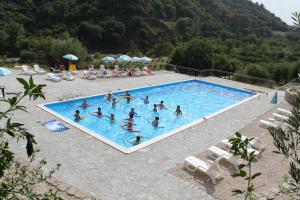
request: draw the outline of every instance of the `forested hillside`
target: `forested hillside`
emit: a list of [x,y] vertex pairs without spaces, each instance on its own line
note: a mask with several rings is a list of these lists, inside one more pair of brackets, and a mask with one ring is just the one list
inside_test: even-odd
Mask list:
[[58,62],[62,54],[67,52],[76,54],[82,61],[86,58],[88,53],[126,53],[134,55],[165,56],[170,57],[172,64],[180,65],[199,69],[214,68],[265,78],[270,78],[283,83],[295,77],[300,67],[299,59],[300,55],[300,30],[288,26],[261,5],[248,0],[51,0],[0,0],[0,56],[19,57],[24,60],[42,60],[51,63]]
[[0,50],[1,54],[18,55],[22,49],[22,44],[31,38],[42,36],[48,36],[55,37],[67,31],[71,36],[78,38],[90,51],[100,50],[108,52],[116,52],[120,51],[137,50],[144,52],[151,49],[159,51],[164,47],[168,48],[177,42],[190,40],[192,37],[200,35],[207,37],[214,37],[243,39],[264,38],[272,36],[273,31],[287,31],[288,27],[271,13],[266,10],[262,5],[254,4],[248,0],[108,0],[25,0],[21,1],[17,0],[2,0],[0,3],[0,23],[1,27],[0,38]]

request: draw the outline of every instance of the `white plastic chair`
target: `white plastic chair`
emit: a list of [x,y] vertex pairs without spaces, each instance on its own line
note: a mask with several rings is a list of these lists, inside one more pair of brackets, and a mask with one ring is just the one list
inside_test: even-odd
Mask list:
[[104,65],[100,65],[98,77],[111,77],[111,75],[110,75],[108,70],[104,68],[106,67]]
[[261,125],[263,128],[267,128],[271,127],[278,128],[279,126],[277,123],[264,120],[260,120]]
[[57,82],[61,81],[61,78],[57,76],[53,73],[48,73],[47,75],[47,79],[53,81],[53,82]]
[[22,65],[21,68],[22,66],[23,74],[26,75],[34,75],[37,73],[33,71],[31,70],[30,70],[28,65]]
[[282,108],[278,108],[276,109],[280,112],[279,113],[287,115],[291,115],[291,111],[289,110],[287,110]]
[[208,150],[208,156],[213,159],[215,159],[221,157],[225,160],[230,163],[236,167],[242,163],[243,161],[243,160],[229,152],[215,146],[211,146]]
[[214,161],[215,162],[208,163],[201,160],[193,156],[188,156],[190,157],[186,158],[184,164],[185,168],[193,172],[197,171],[197,170],[209,176],[212,181],[213,184],[216,184],[216,180],[219,179],[223,178],[222,171],[219,165],[219,163],[222,158],[219,158]]
[[[250,153],[254,151],[254,155],[256,156],[260,155],[261,152],[257,150],[252,148],[251,145],[251,144],[250,142],[250,146],[247,147],[247,151]],[[223,141],[222,139],[222,143],[228,148],[231,148],[232,146],[232,145],[229,141],[229,139],[224,139]]]
[[33,66],[34,68],[37,73],[37,74],[41,75],[46,74],[46,71],[40,68],[40,66],[38,64],[34,64]]
[[64,80],[71,81],[75,80],[75,77],[69,72],[63,71],[62,73],[62,77]]
[[273,113],[274,118],[279,121],[289,120],[288,119],[290,118],[288,116],[279,114],[277,113]]

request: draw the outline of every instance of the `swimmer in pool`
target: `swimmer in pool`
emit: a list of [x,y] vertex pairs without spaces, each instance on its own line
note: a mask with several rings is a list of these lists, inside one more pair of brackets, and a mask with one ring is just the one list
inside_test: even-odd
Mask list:
[[115,98],[113,98],[112,101],[112,107],[115,108],[117,103],[120,103],[118,102],[120,101]]
[[159,111],[157,109],[157,104],[152,105],[154,106],[153,109],[154,113],[155,112]]
[[99,117],[103,117],[103,115],[102,111],[100,107],[97,108],[99,109],[95,112],[92,113],[98,114],[96,115]]
[[159,117],[155,117],[154,121],[150,124],[153,125],[151,126],[158,127],[159,123]]
[[181,116],[182,115],[182,111],[179,105],[178,105],[176,109],[176,111],[175,111],[177,116]]
[[134,140],[132,143],[132,145],[137,145],[142,141],[140,140],[144,137],[140,136],[136,136],[135,142]]
[[128,120],[128,121],[127,125],[123,125],[126,126],[127,126],[127,130],[132,131],[133,131],[133,126],[137,124],[134,124],[133,120]]
[[81,103],[81,107],[85,108],[89,106],[89,104],[87,104],[86,100],[83,100],[82,105]]
[[74,116],[76,121],[83,119],[84,117],[80,115],[80,111],[78,110],[76,110]]
[[113,96],[110,92],[106,95],[105,96],[105,100],[109,102],[111,102],[113,100]]
[[113,114],[109,115],[111,116],[106,115],[104,116],[110,119],[111,123],[115,123],[116,122],[115,117],[115,115]]
[[137,116],[138,115],[134,110],[134,108],[131,108],[131,111],[129,113],[129,117],[132,117],[133,118],[135,114]]
[[135,98],[136,97],[131,96],[128,91],[123,95],[122,94],[123,98],[125,98],[127,101],[127,103],[130,103],[131,100]]
[[165,105],[164,106],[164,101],[161,101],[159,105],[159,107],[162,111],[162,109],[167,109]]
[[144,102],[144,104],[149,104],[150,102],[150,101],[148,96],[147,95],[144,99],[142,98]]

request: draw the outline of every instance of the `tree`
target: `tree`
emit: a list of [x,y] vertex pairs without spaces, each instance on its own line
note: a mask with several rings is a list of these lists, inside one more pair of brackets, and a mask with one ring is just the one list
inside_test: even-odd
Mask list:
[[[255,199],[256,195],[254,193],[255,189],[255,185],[253,184],[253,180],[257,177],[261,175],[261,173],[260,172],[253,174],[252,163],[256,157],[254,154],[256,152],[252,151],[248,150],[249,143],[254,139],[252,138],[247,138],[243,140],[240,133],[238,131],[233,138],[228,141],[232,144],[230,151],[234,156],[238,156],[242,158],[246,163],[247,164],[242,164],[238,166],[238,171],[231,176],[235,177],[239,177],[244,178],[247,184],[246,183],[246,187],[244,190],[236,189],[232,191],[234,195],[240,194],[244,194],[245,198],[245,200],[250,200]],[[243,169],[246,168],[249,170],[247,172]]]
[[8,93],[10,97],[0,100],[6,110],[0,112],[0,122],[4,125],[0,127],[0,181],[0,199],[32,199],[36,200],[41,199],[61,199],[56,196],[56,192],[51,190],[44,192],[38,192],[33,188],[37,184],[49,179],[58,167],[54,170],[50,171],[48,175],[44,176],[41,169],[46,163],[44,160],[40,161],[38,167],[32,169],[16,160],[15,161],[14,154],[10,149],[9,141],[12,138],[18,141],[22,139],[26,141],[26,149],[27,155],[30,159],[31,162],[38,151],[35,147],[36,142],[33,135],[24,127],[24,124],[14,121],[12,113],[20,111],[27,112],[26,107],[19,104],[23,99],[28,98],[33,101],[39,98],[45,98],[44,94],[42,90],[46,85],[36,85],[33,81],[32,77],[30,77],[29,82],[21,78],[17,78],[18,82],[23,85],[24,92]]
[[292,18],[294,20],[294,24],[299,27],[300,27],[300,12],[296,12],[291,15],[293,15]]
[[277,149],[274,153],[276,153],[284,155],[286,159],[290,158],[290,167],[288,172],[293,180],[288,181],[291,187],[290,192],[294,193],[296,199],[300,199],[300,96],[299,94],[291,110],[291,114],[288,115],[288,119],[283,121],[284,128],[280,127],[277,128],[273,127],[268,128],[269,132],[273,138],[274,142],[273,143]]

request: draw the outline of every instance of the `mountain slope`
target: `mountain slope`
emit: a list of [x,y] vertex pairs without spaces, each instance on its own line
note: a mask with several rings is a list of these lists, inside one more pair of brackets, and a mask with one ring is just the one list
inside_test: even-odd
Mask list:
[[274,31],[288,31],[288,26],[278,18],[268,11],[261,5],[255,4],[248,0],[109,0],[55,0],[51,1],[47,0],[2,0],[0,3],[0,25],[4,28],[0,32],[0,54],[5,54],[12,55],[17,54],[20,42],[17,41],[25,37],[50,36],[55,36],[67,32],[71,35],[78,38],[91,51],[97,50],[108,51],[125,51],[137,49],[143,51],[145,51],[158,45],[158,48],[163,48],[168,44],[174,44],[177,42],[187,41],[196,36],[231,38],[262,38],[271,37]]

